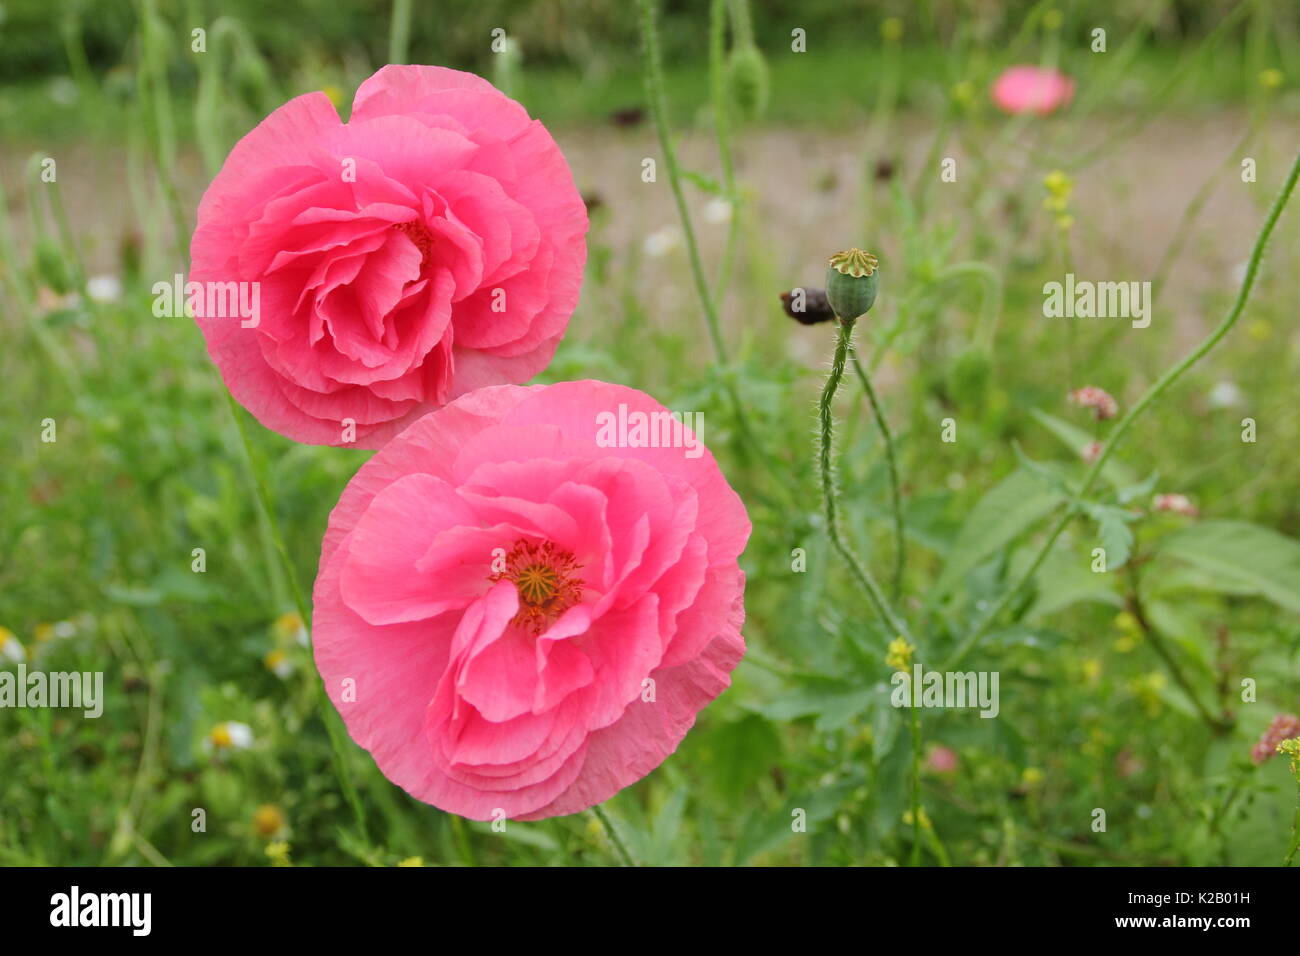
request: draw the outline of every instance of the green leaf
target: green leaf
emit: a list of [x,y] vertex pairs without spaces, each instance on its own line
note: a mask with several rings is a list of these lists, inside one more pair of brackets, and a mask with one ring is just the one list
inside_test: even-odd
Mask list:
[[1117,607],[1122,606],[1122,599],[1116,591],[1116,580],[1113,576],[1092,572],[1091,563],[1074,545],[1058,543],[1047,557],[1035,578],[1037,589],[1034,603],[1026,615],[1026,620],[1033,620],[1055,613],[1080,602],[1096,602]]
[[783,694],[762,708],[763,715],[774,721],[788,721],[799,717],[816,716],[815,728],[823,733],[843,728],[868,709],[877,693],[873,687],[864,687],[836,679],[819,677],[810,679],[804,684]]
[[[1068,447],[1076,457],[1081,455],[1084,448],[1091,442],[1095,440],[1093,435],[1088,432],[1038,409],[1031,409],[1031,414]],[[1130,469],[1112,459],[1102,468],[1101,475],[1116,488],[1126,488],[1136,483],[1136,477]]]
[[1089,502],[1083,502],[1082,507],[1086,514],[1097,523],[1100,543],[1105,552],[1105,566],[1108,571],[1116,570],[1124,566],[1129,558],[1134,540],[1134,536],[1128,525],[1136,516],[1122,508]]
[[1009,543],[1048,513],[1064,499],[1062,495],[1045,487],[1042,479],[1022,468],[1014,472],[987,492],[971,511],[960,531],[950,552],[942,573],[931,594],[931,600],[936,601],[948,593],[986,558]]
[[1230,591],[1257,594],[1291,611],[1300,612],[1300,542],[1265,527],[1239,521],[1205,521],[1172,534],[1160,542],[1158,553],[1185,561],[1218,577]]

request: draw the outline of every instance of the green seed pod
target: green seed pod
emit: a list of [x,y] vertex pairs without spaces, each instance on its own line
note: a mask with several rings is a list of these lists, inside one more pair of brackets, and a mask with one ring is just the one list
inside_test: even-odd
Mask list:
[[842,321],[851,322],[870,310],[877,296],[877,257],[855,248],[831,256],[826,279],[826,295],[832,309]]
[[730,96],[742,117],[748,120],[758,119],[764,112],[767,105],[769,86],[767,65],[758,49],[751,44],[736,47],[730,55],[727,66],[727,83]]

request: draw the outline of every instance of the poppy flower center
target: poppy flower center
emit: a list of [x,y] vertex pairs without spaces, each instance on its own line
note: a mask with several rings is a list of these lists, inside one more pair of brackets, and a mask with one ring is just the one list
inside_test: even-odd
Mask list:
[[572,553],[548,541],[537,544],[519,539],[505,556],[505,570],[489,575],[492,582],[507,579],[515,583],[520,603],[519,610],[510,623],[538,635],[581,598],[584,583],[578,573],[582,566],[576,562]]
[[408,237],[421,253],[420,272],[424,272],[428,263],[433,242],[433,237],[426,227],[418,221],[412,220],[405,222],[395,223],[393,228],[401,232]]

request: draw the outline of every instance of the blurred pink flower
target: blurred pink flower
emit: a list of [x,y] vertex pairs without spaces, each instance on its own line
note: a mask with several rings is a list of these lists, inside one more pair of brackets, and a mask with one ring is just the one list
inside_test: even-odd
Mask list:
[[937,745],[930,749],[927,758],[928,768],[937,773],[953,773],[957,768],[959,760],[957,753],[949,747]]
[[370,752],[385,775],[418,799],[472,819],[535,819],[577,812],[606,799],[653,770],[677,747],[701,709],[725,689],[742,654],[744,576],[737,561],[752,529],[744,507],[709,452],[683,431],[685,447],[648,447],[632,431],[612,443],[600,423],[605,416],[668,416],[665,409],[642,392],[593,380],[543,386],[479,389],[422,418],[383,448],[351,480],[329,518],[315,590],[314,654],[326,688],[355,741]]
[[1300,718],[1291,714],[1280,714],[1275,717],[1251,751],[1251,759],[1256,764],[1261,764],[1276,754],[1278,744],[1285,740],[1300,736]]
[[1101,442],[1094,440],[1086,444],[1080,451],[1081,456],[1086,463],[1091,464],[1097,460],[1103,450],[1103,446]]
[[[525,381],[547,365],[577,303],[586,253],[587,214],[565,159],[550,134],[517,103],[474,74],[430,66],[386,66],[360,85],[347,123],[342,123],[326,94],[300,95],[272,113],[236,145],[203,197],[191,246],[191,282],[206,290],[193,309],[228,389],[263,424],[299,442],[376,448],[420,415],[478,387]],[[203,300],[214,290],[237,284],[251,308],[249,316]]]
[[1153,510],[1171,512],[1190,517],[1198,516],[1198,510],[1188,497],[1182,494],[1172,493],[1168,494],[1158,494],[1153,497]]
[[1085,386],[1071,392],[1069,396],[1070,402],[1076,405],[1094,410],[1097,419],[1102,420],[1113,418],[1117,413],[1118,408],[1116,400],[1104,390],[1094,386]]
[[996,80],[992,88],[992,97],[997,106],[1005,112],[1013,114],[1032,113],[1047,115],[1068,104],[1072,99],[1075,87],[1074,81],[1058,71],[1034,66],[1021,65],[1008,68]]

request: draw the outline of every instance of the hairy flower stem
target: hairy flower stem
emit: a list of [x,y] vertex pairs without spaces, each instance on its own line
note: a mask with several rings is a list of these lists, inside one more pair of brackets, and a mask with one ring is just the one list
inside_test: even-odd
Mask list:
[[856,350],[850,349],[850,358],[854,369],[866,394],[884,443],[889,478],[895,542],[895,556],[892,595],[893,600],[899,600],[901,593],[906,550],[900,488],[893,438],[867,371],[859,359]]
[[591,808],[616,850],[624,866],[634,867],[638,865],[619,836],[612,823],[601,805],[597,804]]
[[846,544],[839,523],[838,500],[833,471],[833,400],[842,379],[851,345],[852,323],[836,319],[837,341],[831,369],[819,399],[819,426],[820,430],[819,465],[824,510],[827,532],[833,546],[847,564],[888,633],[910,639],[907,625],[890,606],[880,587],[871,573]]
[[[1227,334],[1240,318],[1254,284],[1267,242],[1300,177],[1300,154],[1298,154],[1255,241],[1241,285],[1232,307],[1219,324],[1191,353],[1164,373],[1128,411],[1120,421],[1085,476],[1076,496],[1077,501],[1084,499],[1100,474],[1137,419]],[[988,632],[996,620],[1010,603],[1035,576],[1054,544],[1076,513],[1076,507],[1071,505],[1060,518],[1030,564],[1013,585],[1006,590],[944,665],[944,670],[953,670]]]

